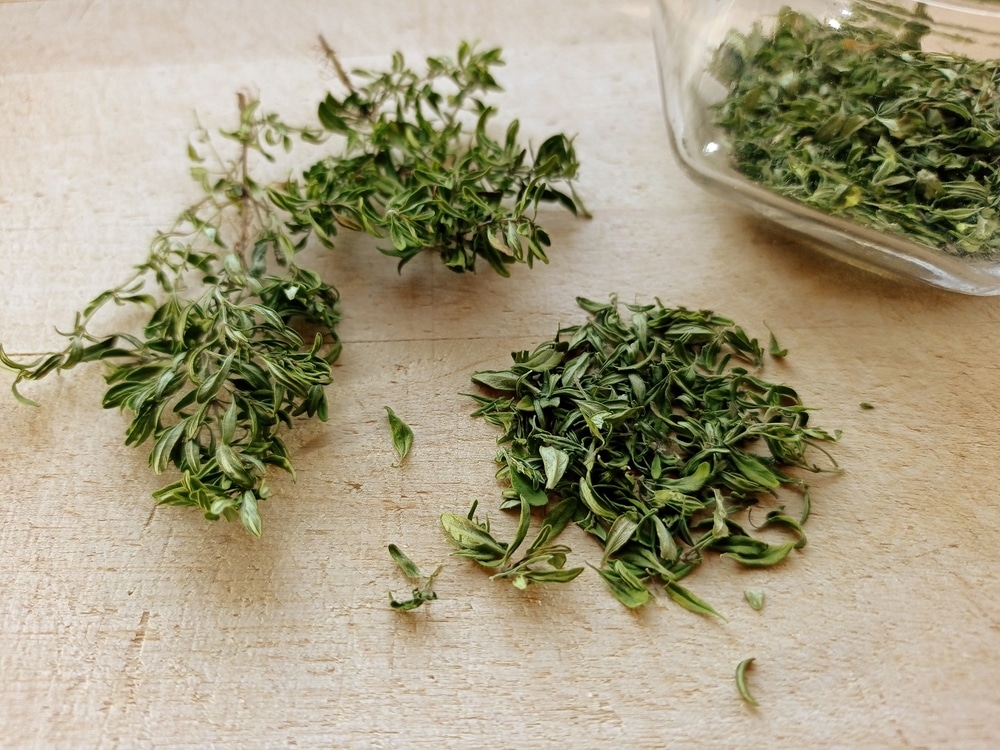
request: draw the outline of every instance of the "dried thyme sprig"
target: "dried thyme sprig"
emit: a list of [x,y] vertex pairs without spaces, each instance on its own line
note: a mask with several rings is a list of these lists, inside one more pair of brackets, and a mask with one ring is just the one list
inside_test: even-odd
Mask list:
[[391,407],[385,406],[384,408],[387,413],[387,418],[393,445],[398,457],[398,462],[392,466],[396,467],[400,467],[408,455],[412,446],[414,438],[414,434],[412,428],[397,415]]
[[[535,217],[541,202],[555,202],[580,215],[588,215],[572,184],[579,170],[572,140],[561,134],[550,136],[532,153],[518,142],[519,122],[512,120],[501,142],[490,134],[495,109],[484,102],[483,95],[499,89],[490,69],[502,64],[500,49],[477,50],[472,44],[460,44],[456,58],[430,57],[422,74],[407,66],[402,53],[395,54],[389,72],[354,71],[354,79],[341,75],[347,92],[339,99],[331,93],[319,105],[318,116],[328,135],[344,137],[344,152],[316,163],[302,177],[272,191],[272,199],[293,214],[292,228],[330,246],[340,227],[364,231],[391,242],[381,252],[399,259],[400,268],[423,251],[435,251],[452,271],[472,271],[479,257],[505,277],[511,263],[545,261],[550,238]],[[338,70],[342,68],[326,47]]]
[[760,22],[747,31],[732,30],[717,53],[711,70],[729,91],[718,107],[714,117],[731,143],[731,156],[738,171],[771,190],[821,210],[957,255],[978,259],[996,258],[1000,247],[1000,62],[925,50],[920,47],[929,29],[927,14],[919,4],[916,14],[899,9],[873,14],[857,5],[831,22],[784,7],[768,31]]
[[[325,386],[331,382],[331,364],[341,351],[335,328],[339,320],[337,290],[293,261],[302,243],[293,243],[266,191],[251,177],[250,162],[253,156],[270,160],[303,132],[259,111],[259,102],[241,96],[238,128],[220,134],[237,148],[235,156],[225,159],[206,130],[198,131],[189,150],[193,177],[202,185],[205,197],[182,212],[171,229],[155,236],[147,259],[124,284],[96,296],[77,317],[66,348],[23,364],[0,352],[0,365],[15,372],[14,393],[24,402],[17,385],[90,361],[103,361],[109,366],[103,407],[123,409],[132,416],[124,438],[127,445],[153,443],[148,462],[156,475],[175,467],[181,477],[153,493],[159,504],[198,507],[210,519],[239,519],[254,536],[262,533],[258,503],[272,494],[265,480],[268,466],[294,471],[281,433],[300,414],[326,419]],[[150,311],[140,334],[121,332],[108,335],[94,333],[94,317],[111,303],[136,306]],[[217,165],[205,162],[205,151],[216,155]]]
[[[607,305],[579,298],[578,302],[592,317],[587,323],[560,330],[556,338],[528,351],[515,352],[509,369],[474,373],[473,380],[491,394],[472,396],[480,406],[473,414],[500,428],[497,477],[510,483],[501,507],[520,510],[519,530],[511,544],[496,541],[487,524],[446,514],[441,521],[458,554],[513,578],[516,584],[573,579],[563,568],[568,549],[560,546],[550,558],[538,559],[540,549],[554,549],[553,540],[571,520],[598,539],[605,551],[598,570],[615,596],[630,608],[649,602],[655,582],[677,603],[702,615],[719,613],[679,583],[711,551],[749,567],[772,566],[806,543],[803,527],[809,512],[809,487],[793,470],[819,471],[807,455],[838,436],[809,424],[809,413],[792,387],[765,381],[750,370],[761,365],[763,352],[759,344],[731,321],[710,312],[651,305],[626,305],[624,314],[614,298]],[[533,508],[541,515],[539,538],[528,550],[526,569],[510,575],[509,561],[527,535]],[[748,532],[747,527],[783,529],[793,537],[787,542],[769,542]],[[780,503],[754,521],[747,512],[768,497]],[[801,509],[795,517],[784,508],[784,495],[791,491]]]

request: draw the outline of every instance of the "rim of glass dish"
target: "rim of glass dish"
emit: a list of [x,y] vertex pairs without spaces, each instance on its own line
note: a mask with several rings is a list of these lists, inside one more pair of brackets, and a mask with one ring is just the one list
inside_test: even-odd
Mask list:
[[923,0],[923,4],[932,8],[937,8],[986,16],[1000,18],[1000,2],[997,0]]
[[[725,199],[745,205],[769,221],[782,224],[779,219],[760,210],[758,206],[765,206],[796,220],[793,230],[814,238],[834,251],[840,250],[826,235],[834,235],[866,251],[867,262],[882,265],[869,257],[872,252],[894,262],[883,269],[901,276],[910,276],[900,268],[918,266],[926,274],[915,278],[939,287],[944,286],[931,279],[947,280],[949,288],[969,294],[982,295],[1000,295],[1000,261],[979,261],[949,255],[942,251],[893,235],[870,228],[851,220],[832,215],[768,190],[736,172],[720,169],[706,170],[687,157],[675,134],[671,134],[671,143],[678,160],[697,181]],[[826,230],[821,237],[807,228],[816,225]]]

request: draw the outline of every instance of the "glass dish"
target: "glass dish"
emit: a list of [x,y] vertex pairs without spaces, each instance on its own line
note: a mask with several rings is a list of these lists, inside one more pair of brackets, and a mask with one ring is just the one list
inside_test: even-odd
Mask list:
[[[654,35],[664,110],[672,148],[686,172],[705,188],[819,242],[809,243],[842,260],[880,273],[922,281],[941,288],[972,295],[1000,295],[1000,190],[984,190],[977,227],[968,230],[993,239],[982,240],[976,252],[967,252],[952,243],[935,245],[889,228],[882,228],[840,211],[821,210],[748,178],[737,168],[730,134],[718,124],[719,106],[731,89],[719,76],[719,51],[734,30],[745,37],[757,25],[764,37],[771,33],[783,8],[815,18],[822,26],[837,29],[845,23],[902,34],[909,24],[920,24],[919,50],[975,60],[1000,60],[1000,3],[981,0],[928,0],[922,3],[826,0],[654,0]],[[996,130],[1000,132],[1000,76],[997,72],[980,97]],[[852,198],[870,205],[869,185],[861,184]],[[990,159],[1000,173],[1000,134]],[[997,235],[982,228],[995,223]],[[859,55],[879,54],[861,47]]]

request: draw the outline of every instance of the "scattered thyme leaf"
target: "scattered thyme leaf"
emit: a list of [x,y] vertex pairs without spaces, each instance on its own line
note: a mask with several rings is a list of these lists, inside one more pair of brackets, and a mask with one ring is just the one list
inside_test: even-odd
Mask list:
[[414,434],[412,430],[405,422],[400,419],[390,407],[385,406],[393,444],[399,459],[395,466],[401,466],[404,460],[409,453],[413,443],[414,438]]
[[738,691],[742,699],[748,704],[754,707],[759,705],[752,695],[747,684],[747,672],[756,659],[753,656],[740,662],[737,666],[735,672],[735,679]]
[[782,348],[779,344],[773,332],[769,333],[769,353],[772,357],[779,358],[783,358],[787,356],[788,352],[787,348]]
[[749,606],[755,611],[759,611],[763,608],[765,595],[763,591],[757,590],[748,590],[744,592],[744,597]]
[[429,575],[424,575],[416,564],[394,544],[389,544],[388,550],[391,557],[406,577],[419,583],[412,590],[410,599],[398,600],[389,592],[390,607],[398,611],[411,611],[430,601],[437,600],[437,595],[433,588],[434,582],[443,567],[439,566]]

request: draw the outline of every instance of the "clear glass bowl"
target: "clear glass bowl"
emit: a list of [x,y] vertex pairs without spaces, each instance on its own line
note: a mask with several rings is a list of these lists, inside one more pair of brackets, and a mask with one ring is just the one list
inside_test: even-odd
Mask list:
[[[959,226],[961,231],[977,233],[979,245],[973,253],[954,243],[936,244],[891,227],[887,229],[837,209],[817,208],[746,176],[737,165],[736,137],[719,125],[719,104],[729,96],[731,77],[720,73],[720,52],[734,31],[746,38],[758,24],[758,39],[772,34],[783,7],[817,20],[824,29],[864,27],[901,35],[918,23],[917,54],[936,53],[980,61],[1000,60],[1000,2],[980,0],[928,0],[923,3],[863,0],[654,0],[654,32],[664,109],[672,147],[687,173],[705,188],[817,241],[809,244],[854,265],[967,294],[1000,295],[1000,190],[984,190],[976,199],[985,210]],[[1000,134],[1000,76],[998,72],[978,98]],[[885,194],[873,200],[871,184],[860,184],[840,200],[846,205],[852,202],[882,206]],[[861,41],[842,42],[870,62],[878,53]],[[801,101],[811,96],[848,96],[832,82],[833,90],[800,92]],[[858,134],[855,147],[879,159],[869,133],[867,142]],[[944,212],[952,207],[925,186],[922,194]],[[1000,135],[988,158],[1000,172]],[[943,113],[952,132],[959,126],[945,107],[935,117]],[[798,135],[795,142],[801,146],[816,142],[817,137]],[[953,186],[957,176],[942,168],[941,179]],[[921,94],[909,105],[918,110],[926,104]],[[804,76],[811,84],[820,78],[815,69]],[[896,135],[906,137],[897,120],[892,122]],[[761,86],[784,85],[780,82],[761,80]],[[917,180],[916,161],[908,177]],[[918,221],[927,214],[919,206]],[[937,180],[923,171],[919,177]],[[994,238],[991,228],[994,223],[998,228]],[[906,181],[905,167],[899,181]]]

